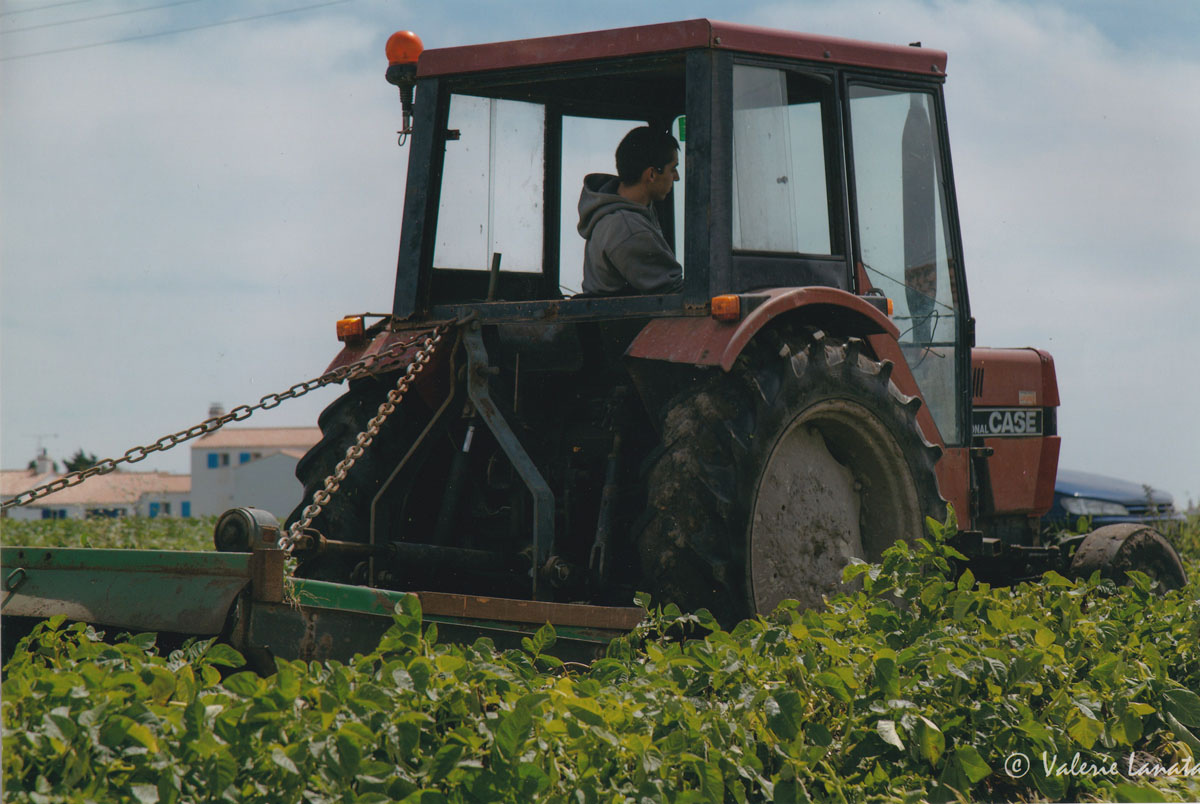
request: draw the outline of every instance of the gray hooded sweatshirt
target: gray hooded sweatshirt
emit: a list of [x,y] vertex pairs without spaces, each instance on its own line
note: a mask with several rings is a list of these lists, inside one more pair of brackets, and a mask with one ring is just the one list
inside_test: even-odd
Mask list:
[[587,241],[585,249],[582,290],[587,294],[610,295],[636,293],[672,293],[682,290],[682,270],[662,232],[653,206],[643,206],[628,200],[618,194],[618,177],[606,174],[591,174],[585,177],[579,203],[578,231]]

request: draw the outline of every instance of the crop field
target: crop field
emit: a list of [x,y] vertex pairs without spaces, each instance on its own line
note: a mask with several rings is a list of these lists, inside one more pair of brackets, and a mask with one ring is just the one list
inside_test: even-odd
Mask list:
[[[374,651],[347,664],[277,661],[277,672],[266,679],[246,670],[241,655],[226,645],[200,641],[164,656],[155,651],[153,634],[102,640],[87,625],[45,622],[3,670],[3,800],[15,802],[465,802],[1030,801],[1170,801],[1200,797],[1200,519],[1172,535],[1189,569],[1189,586],[1162,596],[1141,573],[1121,588],[1098,577],[1075,581],[1050,572],[1038,583],[994,588],[954,571],[953,519],[931,525],[928,538],[890,548],[879,565],[851,564],[845,575],[860,582],[817,612],[787,606],[723,632],[706,612],[686,613],[641,598],[647,616],[637,630],[611,644],[606,657],[590,665],[564,663],[553,657],[554,629],[545,627],[518,650],[498,651],[485,639],[470,645],[443,644],[414,601],[397,608],[392,628]],[[5,544],[210,549],[211,520],[3,523]]]

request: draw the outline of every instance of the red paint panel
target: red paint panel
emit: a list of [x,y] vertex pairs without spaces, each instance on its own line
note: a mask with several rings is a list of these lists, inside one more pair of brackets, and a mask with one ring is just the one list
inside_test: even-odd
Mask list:
[[698,365],[719,365],[728,372],[738,356],[754,336],[770,321],[780,315],[801,308],[819,309],[827,313],[833,311],[851,321],[860,334],[887,334],[893,341],[899,335],[895,325],[875,307],[850,293],[833,288],[816,287],[799,289],[778,289],[761,294],[769,297],[740,322],[732,323],[719,322],[709,317],[662,318],[651,321],[633,341],[626,353],[632,357]]
[[835,37],[805,34],[720,22],[712,22],[714,37],[719,48],[849,65],[936,75],[944,75],[948,56],[943,51],[899,45],[879,44]]
[[713,47],[744,52],[930,75],[944,75],[947,56],[938,50],[872,43],[698,19],[686,21],[513,41],[427,50],[421,54],[418,64],[418,76],[425,77],[669,52],[698,47]]
[[1060,444],[1060,439],[1056,436],[1041,438],[984,438],[984,444],[995,451],[988,460],[995,514],[1025,514],[1040,516],[1051,508]]
[[965,447],[945,448],[944,454],[935,467],[940,493],[954,507],[960,530],[964,530],[972,528],[969,486],[969,451]]
[[701,317],[661,318],[650,321],[641,331],[628,348],[626,354],[631,357],[697,365],[719,365],[721,356],[740,325],[736,323],[719,322],[708,316]]
[[770,297],[743,319],[721,358],[721,366],[725,371],[729,371],[737,357],[753,337],[767,322],[781,314],[803,307],[818,307],[833,308],[850,318],[857,319],[858,326],[852,327],[860,334],[875,334],[888,333],[893,340],[899,337],[899,329],[879,310],[855,295],[835,288],[817,287],[800,289],[779,289],[765,292]]
[[972,402],[977,406],[1013,407],[1018,406],[1056,407],[1060,404],[1053,359],[1049,353],[1035,348],[1003,349],[977,347],[972,350],[971,359],[973,374],[983,371],[982,393],[977,389]]
[[[438,346],[430,361],[410,387],[431,407],[436,407],[441,401],[449,380],[447,368],[449,364],[447,357],[453,346],[453,338],[448,334]],[[345,346],[326,369],[326,373],[387,350],[396,344],[411,340],[419,331],[383,332],[375,334],[370,340],[354,346]],[[378,374],[402,368],[409,363],[419,350],[420,342],[399,353],[397,357],[377,364],[371,374]]]
[[709,21],[701,19],[683,22],[660,24],[513,41],[427,50],[423,52],[418,63],[418,77],[469,73],[481,71],[563,63],[665,52],[697,47],[708,47],[711,43],[711,27]]

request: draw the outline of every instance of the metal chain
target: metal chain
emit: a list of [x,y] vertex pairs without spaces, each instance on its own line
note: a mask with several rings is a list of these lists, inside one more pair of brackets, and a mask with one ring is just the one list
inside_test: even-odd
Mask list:
[[[50,482],[24,492],[0,504],[0,510],[27,505],[32,502],[83,482],[91,477],[114,472],[120,465],[136,463],[156,452],[165,451],[179,444],[216,431],[226,424],[245,420],[258,410],[272,409],[287,400],[300,397],[321,387],[348,379],[357,379],[370,373],[378,364],[396,357],[422,340],[428,345],[430,338],[428,332],[423,332],[409,340],[395,344],[387,349],[350,364],[336,368],[318,377],[294,385],[282,392],[264,395],[256,405],[240,405],[219,416],[215,416],[183,430],[162,437],[151,444],[130,448],[119,459],[107,458],[85,469],[69,473]],[[438,342],[450,324],[441,324],[433,330],[434,343]],[[427,346],[423,346],[417,357],[426,353],[425,362],[428,362]],[[401,379],[412,376],[407,372]]]
[[429,362],[447,327],[443,326],[434,330],[432,335],[425,338],[420,349],[398,379],[395,387],[389,391],[384,401],[380,404],[374,417],[370,419],[365,430],[359,433],[331,474],[325,480],[322,488],[315,491],[311,503],[303,511],[300,519],[279,537],[279,546],[290,554],[305,530],[310,529],[313,521],[321,514],[323,508],[338,490],[352,468],[377,436],[382,426],[395,410],[412,383]]

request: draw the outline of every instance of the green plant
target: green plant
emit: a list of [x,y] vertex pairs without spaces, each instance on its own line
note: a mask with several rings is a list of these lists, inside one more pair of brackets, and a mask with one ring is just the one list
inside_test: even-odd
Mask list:
[[[162,658],[146,634],[106,644],[88,627],[51,621],[35,631],[5,669],[3,696],[3,782],[9,801],[522,802],[977,800],[1149,800],[1198,797],[1200,776],[1126,776],[1097,772],[1116,761],[1185,766],[1200,757],[1200,617],[1193,602],[1200,596],[1195,554],[1189,554],[1189,586],[1160,597],[1142,574],[1122,588],[1096,577],[1076,582],[1049,572],[1041,583],[996,589],[956,574],[951,521],[931,524],[931,537],[889,548],[879,565],[854,564],[846,572],[861,588],[833,599],[824,611],[801,611],[790,604],[724,632],[706,611],[687,613],[643,599],[646,621],[591,666],[565,664],[552,656],[555,632],[547,625],[518,650],[498,651],[486,639],[467,646],[440,644],[435,625],[424,626],[415,598],[407,598],[377,649],[346,664],[278,661],[269,679],[241,670],[241,657],[225,645],[199,642]],[[1027,775],[1015,778],[1004,767],[1018,752],[1030,759]]]
[[213,550],[212,534],[216,517],[181,518],[165,517],[151,519],[142,517],[117,517],[109,518],[35,520],[4,519],[0,524],[0,542],[6,545],[15,545],[45,547],[79,547],[189,550]]

